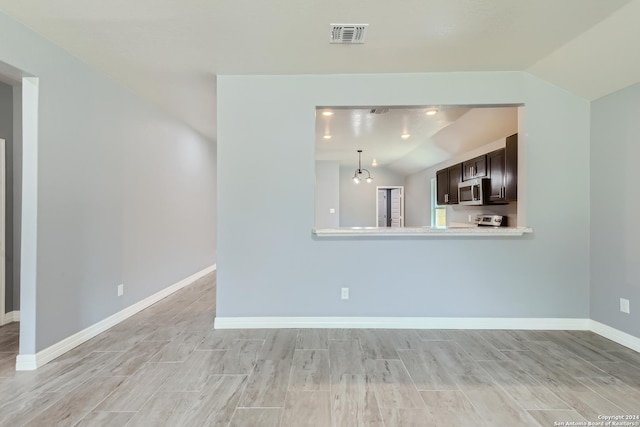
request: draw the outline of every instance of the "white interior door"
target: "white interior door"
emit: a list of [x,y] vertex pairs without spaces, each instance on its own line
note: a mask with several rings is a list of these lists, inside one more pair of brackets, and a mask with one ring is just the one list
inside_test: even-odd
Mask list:
[[400,188],[392,188],[390,191],[390,197],[391,227],[402,227],[402,193]]
[[378,227],[404,227],[404,186],[388,186],[386,187],[376,187],[376,222]]
[[378,189],[377,198],[377,227],[387,227],[387,189]]

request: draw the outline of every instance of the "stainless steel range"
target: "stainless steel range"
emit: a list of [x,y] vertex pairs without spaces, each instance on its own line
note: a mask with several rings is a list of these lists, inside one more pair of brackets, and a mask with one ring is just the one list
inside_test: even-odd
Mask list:
[[492,215],[480,214],[476,216],[474,222],[479,226],[487,226],[498,227],[507,225],[507,217],[499,215]]

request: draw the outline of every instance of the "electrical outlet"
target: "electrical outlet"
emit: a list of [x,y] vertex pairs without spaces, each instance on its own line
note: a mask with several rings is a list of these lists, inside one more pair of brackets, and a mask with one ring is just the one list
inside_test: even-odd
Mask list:
[[630,312],[630,306],[629,301],[628,299],[620,298],[620,310],[621,312],[629,314]]
[[117,294],[118,296],[122,296],[124,293],[124,284],[119,284],[117,287]]
[[330,208],[329,213],[331,214],[335,214],[336,211],[335,208]]
[[344,300],[348,300],[349,298],[349,288],[341,288],[341,299]]

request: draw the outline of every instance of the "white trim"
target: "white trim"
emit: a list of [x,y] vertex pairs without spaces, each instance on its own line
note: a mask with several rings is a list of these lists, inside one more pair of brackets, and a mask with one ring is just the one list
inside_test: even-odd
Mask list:
[[19,322],[20,320],[20,311],[16,310],[5,314],[5,324],[11,323],[14,322]]
[[512,329],[535,330],[588,330],[640,353],[640,338],[634,336],[596,321],[582,318],[440,318],[418,317],[216,317],[214,321],[214,329],[248,329],[271,328],[352,328],[417,329],[497,329],[508,330]]
[[78,332],[35,354],[19,354],[16,361],[16,370],[19,371],[36,369],[101,333],[154,304],[181,289],[193,283],[200,278],[216,270],[216,263],[146,298],[83,330]]
[[634,336],[596,321],[594,320],[590,320],[590,325],[589,330],[604,337],[638,352],[640,352],[640,338]]
[[30,354],[36,352],[36,309],[37,301],[36,292],[37,288],[38,218],[38,152],[39,88],[39,79],[35,77],[24,77],[22,81],[22,194],[20,248],[20,305],[21,317],[19,350],[21,354]]
[[374,328],[397,329],[517,329],[540,330],[588,330],[589,324],[589,319],[553,318],[440,318],[418,317],[215,317],[214,324],[214,329],[244,329],[267,328]]
[[16,359],[16,371],[29,371],[37,369],[39,365],[37,365],[37,355],[21,355],[19,354]]

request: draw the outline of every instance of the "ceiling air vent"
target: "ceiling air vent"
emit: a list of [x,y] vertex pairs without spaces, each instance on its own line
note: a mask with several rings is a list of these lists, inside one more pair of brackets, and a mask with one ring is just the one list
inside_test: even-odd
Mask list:
[[389,112],[389,109],[387,108],[373,108],[371,109],[370,110],[370,114],[384,114]]
[[330,24],[330,43],[339,44],[360,44],[364,43],[367,30],[369,24]]

